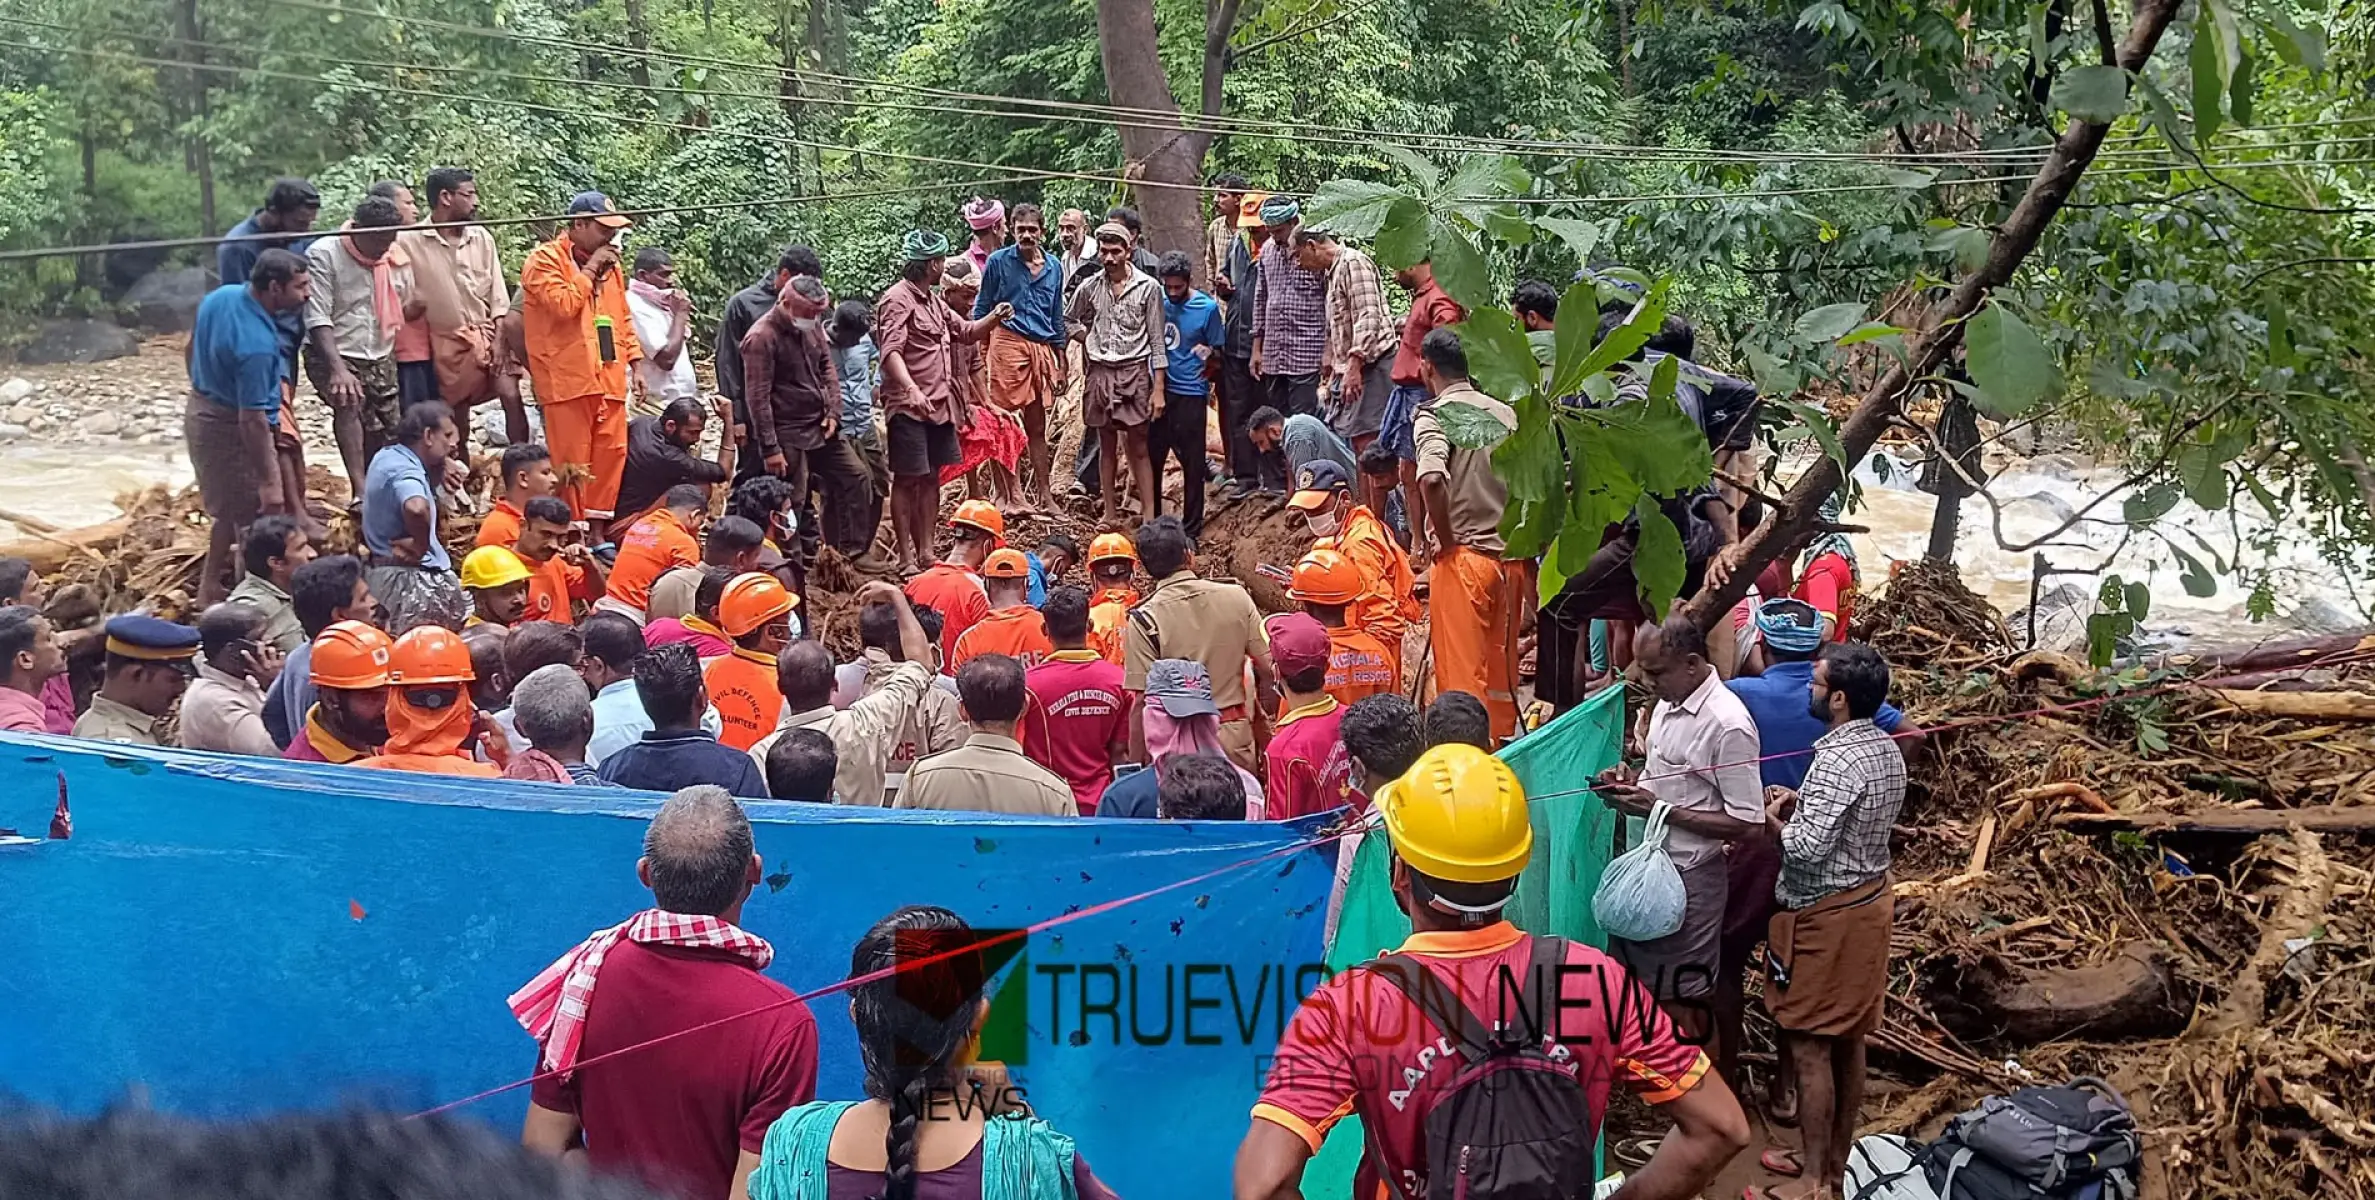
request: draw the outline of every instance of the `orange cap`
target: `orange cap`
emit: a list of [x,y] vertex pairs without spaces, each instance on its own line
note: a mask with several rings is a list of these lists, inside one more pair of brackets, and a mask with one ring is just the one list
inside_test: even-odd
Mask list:
[[986,532],[1002,546],[1005,536],[1005,523],[1002,513],[990,502],[982,500],[968,500],[959,504],[951,518],[951,525],[963,525]]
[[315,638],[310,655],[310,679],[314,686],[353,690],[387,686],[390,681],[391,650],[395,643],[381,630],[363,622],[347,620],[330,624]]
[[1268,193],[1248,192],[1241,198],[1236,226],[1240,229],[1263,227],[1264,223],[1260,216],[1260,209],[1269,198]]
[[1134,545],[1126,535],[1116,532],[1097,535],[1091,542],[1087,558],[1092,566],[1102,561],[1113,559],[1124,559],[1136,563]]
[[1009,548],[1001,548],[992,552],[985,562],[982,573],[986,578],[1009,579],[1028,579],[1030,571],[1028,559],[1022,551]]
[[1294,568],[1289,594],[1295,600],[1330,605],[1350,605],[1361,595],[1362,583],[1358,568],[1342,553],[1329,549],[1315,549],[1304,556]]
[[740,637],[758,629],[790,611],[797,603],[797,598],[774,576],[758,571],[737,576],[729,581],[722,593],[718,607],[720,628],[729,636]]
[[439,626],[425,625],[408,631],[395,640],[389,653],[390,683],[402,686],[422,684],[465,683],[476,679],[468,647],[457,633]]

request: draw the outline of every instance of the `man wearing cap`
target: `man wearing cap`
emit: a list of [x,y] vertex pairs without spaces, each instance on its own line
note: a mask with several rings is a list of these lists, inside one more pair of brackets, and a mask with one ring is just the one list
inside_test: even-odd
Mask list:
[[1336,463],[1322,459],[1301,468],[1290,505],[1302,512],[1315,548],[1340,552],[1360,574],[1360,595],[1351,605],[1350,622],[1372,637],[1388,652],[1398,684],[1404,634],[1422,613],[1414,593],[1416,583],[1405,552],[1374,511],[1354,499],[1349,477]]
[[463,560],[460,576],[461,585],[472,601],[473,612],[464,622],[465,628],[489,624],[508,628],[525,618],[533,574],[514,550],[490,546],[474,549]]
[[1418,474],[1438,551],[1432,576],[1431,632],[1436,691],[1462,690],[1481,697],[1490,715],[1493,737],[1502,742],[1515,735],[1518,623],[1532,592],[1525,563],[1504,561],[1500,526],[1508,495],[1487,449],[1466,449],[1451,442],[1440,414],[1444,405],[1463,404],[1513,431],[1518,423],[1513,409],[1470,385],[1466,355],[1454,330],[1439,327],[1422,343],[1422,370],[1433,398],[1419,408],[1414,424]]
[[48,732],[44,692],[52,681],[66,674],[66,655],[51,624],[39,609],[22,603],[0,607],[0,730],[33,733]]
[[1018,660],[1001,654],[983,654],[957,672],[962,713],[971,730],[964,746],[918,760],[892,807],[901,808],[1075,817],[1079,812],[1073,791],[1065,780],[1026,756],[1017,733],[1030,699],[1025,669]]
[[1320,812],[1352,802],[1356,790],[1352,764],[1338,732],[1345,705],[1325,687],[1335,652],[1327,630],[1308,614],[1275,615],[1265,622],[1273,659],[1284,691],[1283,710],[1267,748],[1266,819],[1281,820]]
[[[1134,546],[1155,584],[1151,596],[1130,611],[1124,633],[1125,683],[1133,693],[1145,693],[1150,666],[1160,658],[1193,659],[1209,671],[1220,719],[1220,741],[1239,768],[1251,771],[1258,761],[1255,718],[1275,711],[1277,684],[1259,612],[1244,588],[1236,583],[1198,578],[1191,569],[1194,544],[1176,518],[1165,516],[1141,527]],[[1132,757],[1147,761],[1142,704],[1133,726]],[[1244,675],[1251,666],[1254,688],[1249,696]]]
[[952,541],[948,552],[934,565],[908,581],[904,592],[913,605],[933,607],[944,618],[941,647],[944,660],[954,663],[958,640],[991,609],[981,572],[993,551],[1003,546],[1004,520],[1001,511],[986,501],[970,500],[960,504],[950,519]]
[[142,614],[129,614],[110,619],[106,625],[104,681],[85,712],[75,723],[73,733],[81,738],[159,746],[156,724],[182,695],[193,673],[200,642],[199,630]]
[[1269,404],[1290,415],[1319,413],[1319,387],[1327,349],[1326,274],[1303,267],[1294,255],[1293,242],[1301,223],[1299,203],[1291,197],[1273,196],[1262,206],[1260,218],[1271,240],[1257,261],[1253,294],[1251,373],[1263,384]]
[[528,372],[544,416],[546,437],[562,479],[561,494],[581,519],[605,524],[613,517],[626,456],[628,372],[646,354],[635,332],[614,238],[633,222],[616,212],[602,192],[579,193],[569,204],[570,223],[559,236],[531,251],[521,271],[522,313]]
[[1331,646],[1325,690],[1346,705],[1378,693],[1397,692],[1400,687],[1400,656],[1374,635],[1348,623],[1348,604],[1357,603],[1362,593],[1359,571],[1346,556],[1332,549],[1315,548],[1294,567],[1289,595],[1323,628]]
[[1071,336],[1082,341],[1085,361],[1082,420],[1096,432],[1103,519],[1109,526],[1121,521],[1117,454],[1126,453],[1138,493],[1140,513],[1150,516],[1158,512],[1158,493],[1149,461],[1148,426],[1163,410],[1164,401],[1154,381],[1166,364],[1162,287],[1130,261],[1134,239],[1128,227],[1108,220],[1095,230],[1103,274],[1072,294],[1067,315]]
[[1400,489],[1408,516],[1413,547],[1418,549],[1422,566],[1433,557],[1426,545],[1433,529],[1424,509],[1425,498],[1417,477],[1413,425],[1418,407],[1430,397],[1423,373],[1422,343],[1430,331],[1464,321],[1466,311],[1435,283],[1431,262],[1422,262],[1395,272],[1396,283],[1411,293],[1412,305],[1403,323],[1391,370],[1393,388],[1381,419],[1380,438],[1403,462]]
[[1026,682],[1033,698],[1023,721],[1021,739],[1027,755],[1065,779],[1071,788],[1081,816],[1095,816],[1103,792],[1112,781],[1114,764],[1126,758],[1130,738],[1131,702],[1121,667],[1089,648],[1089,592],[1075,585],[1053,589],[1043,609],[1047,635],[1054,648],[1041,663],[1027,669]]
[[[1432,1195],[1454,1191],[1442,1181],[1461,1164],[1429,1161],[1428,1115],[1464,1084],[1470,1055],[1438,1049],[1461,1041],[1460,1025],[1509,1026],[1580,1084],[1573,1116],[1586,1126],[1583,1148],[1545,1193],[1588,1195],[1594,1164],[1588,1148],[1613,1086],[1627,1087],[1675,1126],[1626,1182],[1627,1195],[1696,1196],[1749,1140],[1747,1119],[1703,1052],[1683,1039],[1622,965],[1585,943],[1525,934],[1503,916],[1534,845],[1524,791],[1506,764],[1469,745],[1432,748],[1373,800],[1391,847],[1390,888],[1413,933],[1395,952],[1366,967],[1339,973],[1304,1000],[1288,1024],[1235,1162],[1234,1195],[1245,1198],[1296,1194],[1309,1161],[1341,1118],[1357,1114],[1367,1137],[1350,1195]],[[1422,997],[1448,997],[1468,1012],[1461,1017]]]
[[1063,267],[1043,249],[1043,210],[1027,202],[1015,207],[1012,218],[1014,244],[991,253],[981,269],[982,282],[971,313],[983,319],[1003,303],[1011,306],[1012,318],[990,334],[987,349],[989,397],[998,408],[1018,414],[1029,440],[1028,455],[1033,474],[1031,500],[1040,507],[1052,509],[1052,451],[1046,428],[1047,415],[1068,386]]
[[264,639],[265,620],[261,612],[241,602],[232,601],[210,607],[201,616],[198,626],[201,642],[196,665],[197,678],[188,684],[180,712],[179,741],[184,748],[273,757],[280,755],[262,717],[266,691],[283,668],[283,656]]
[[1119,533],[1105,533],[1091,540],[1088,561],[1092,587],[1089,614],[1090,624],[1087,646],[1113,665],[1120,666],[1123,660],[1123,628],[1128,610],[1137,605],[1142,597],[1133,583],[1137,563],[1135,549],[1128,537]]
[[1041,613],[1028,603],[1028,562],[1022,552],[1008,547],[992,551],[981,568],[990,609],[957,638],[948,662],[949,669],[958,673],[969,660],[988,652],[1014,657],[1028,669],[1054,651]]
[[957,430],[968,418],[952,380],[951,347],[955,341],[982,341],[1012,315],[1012,309],[1001,304],[976,322],[956,313],[937,293],[950,243],[936,231],[914,230],[903,239],[901,277],[876,302],[874,339],[881,358],[882,379],[877,397],[887,415],[887,455],[892,478],[893,551],[903,574],[912,574],[929,558],[933,529],[938,523],[939,471],[963,461]]
[[392,639],[375,627],[356,621],[335,621],[313,640],[306,668],[315,690],[315,700],[283,754],[289,760],[346,764],[377,753],[387,737],[386,716]]
[[1225,495],[1230,502],[1242,501],[1259,489],[1283,492],[1290,478],[1265,459],[1249,438],[1250,415],[1264,403],[1264,392],[1251,370],[1256,252],[1266,237],[1258,211],[1268,197],[1261,193],[1247,193],[1240,199],[1215,289],[1225,280],[1227,287],[1223,326],[1225,337],[1217,383],[1224,449],[1230,485]]

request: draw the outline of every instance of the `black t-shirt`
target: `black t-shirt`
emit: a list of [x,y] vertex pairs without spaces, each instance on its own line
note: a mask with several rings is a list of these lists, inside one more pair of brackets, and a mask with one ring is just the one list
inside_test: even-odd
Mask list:
[[701,459],[669,440],[661,428],[659,418],[646,416],[629,421],[626,458],[615,510],[622,516],[640,513],[659,503],[669,489],[680,484],[712,484],[724,481],[728,474],[714,461]]

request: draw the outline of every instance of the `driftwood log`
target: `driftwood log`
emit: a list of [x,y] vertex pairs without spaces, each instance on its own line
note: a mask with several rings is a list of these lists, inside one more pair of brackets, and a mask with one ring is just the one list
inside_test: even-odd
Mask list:
[[2375,694],[2338,690],[2294,691],[2247,691],[2215,688],[2211,693],[2219,702],[2249,715],[2319,721],[2375,721]]
[[2375,806],[2342,806],[2320,805],[2288,809],[2223,809],[2185,813],[2153,812],[2125,812],[2121,813],[2067,812],[2052,817],[2052,824],[2081,832],[2113,832],[2120,831],[2229,834],[2255,836],[2297,830],[2346,833],[2375,833]]
[[2192,1011],[2191,991],[2179,982],[2164,951],[2145,943],[2128,943],[2112,958],[2097,966],[2035,970],[2019,968],[1991,955],[1970,964],[1953,983],[1951,994],[1932,995],[1930,1000],[1939,1023],[1966,1040],[2028,1046],[2079,1035],[2090,1040],[2136,1039],[2168,1036],[2183,1029]]
[[52,534],[40,533],[0,542],[0,556],[26,559],[38,574],[49,575],[58,572],[76,552],[86,550],[101,553],[122,539],[130,526],[130,518],[119,518],[107,522]]

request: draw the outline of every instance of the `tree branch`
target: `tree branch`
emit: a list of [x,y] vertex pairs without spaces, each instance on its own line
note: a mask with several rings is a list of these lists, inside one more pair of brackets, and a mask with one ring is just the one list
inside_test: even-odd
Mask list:
[[[1216,117],[1222,114],[1225,103],[1224,85],[1226,74],[1235,57],[1228,44],[1241,12],[1242,0],[1208,0],[1207,20],[1200,90],[1200,111],[1204,117]],[[1207,130],[1204,141],[1209,144],[1210,134]]]
[[[2007,282],[2035,247],[2099,151],[2109,127],[2102,123],[2074,119],[2056,140],[2050,153],[1992,242],[1986,263],[1963,277],[1953,292],[1926,315],[1920,336],[1906,356],[1868,390],[1838,429],[1847,462],[1860,461],[1870,450],[1916,380],[1937,370],[1961,336],[1962,322],[1978,310],[1993,289]],[[1826,456],[1815,461],[1788,491],[1791,513],[1762,524],[1745,542],[1741,564],[1722,585],[1708,585],[1685,605],[1684,613],[1702,628],[1709,628],[1736,604],[1760,570],[1805,534],[1822,501],[1839,487],[1844,478],[1836,461]],[[2139,0],[2117,64],[2131,72],[2140,71],[2151,58],[2177,11],[2179,0]]]
[[1233,58],[1240,58],[1346,19],[1377,4],[1379,0],[1357,0],[1345,5],[1329,16],[1315,19],[1234,49],[1231,53]]

